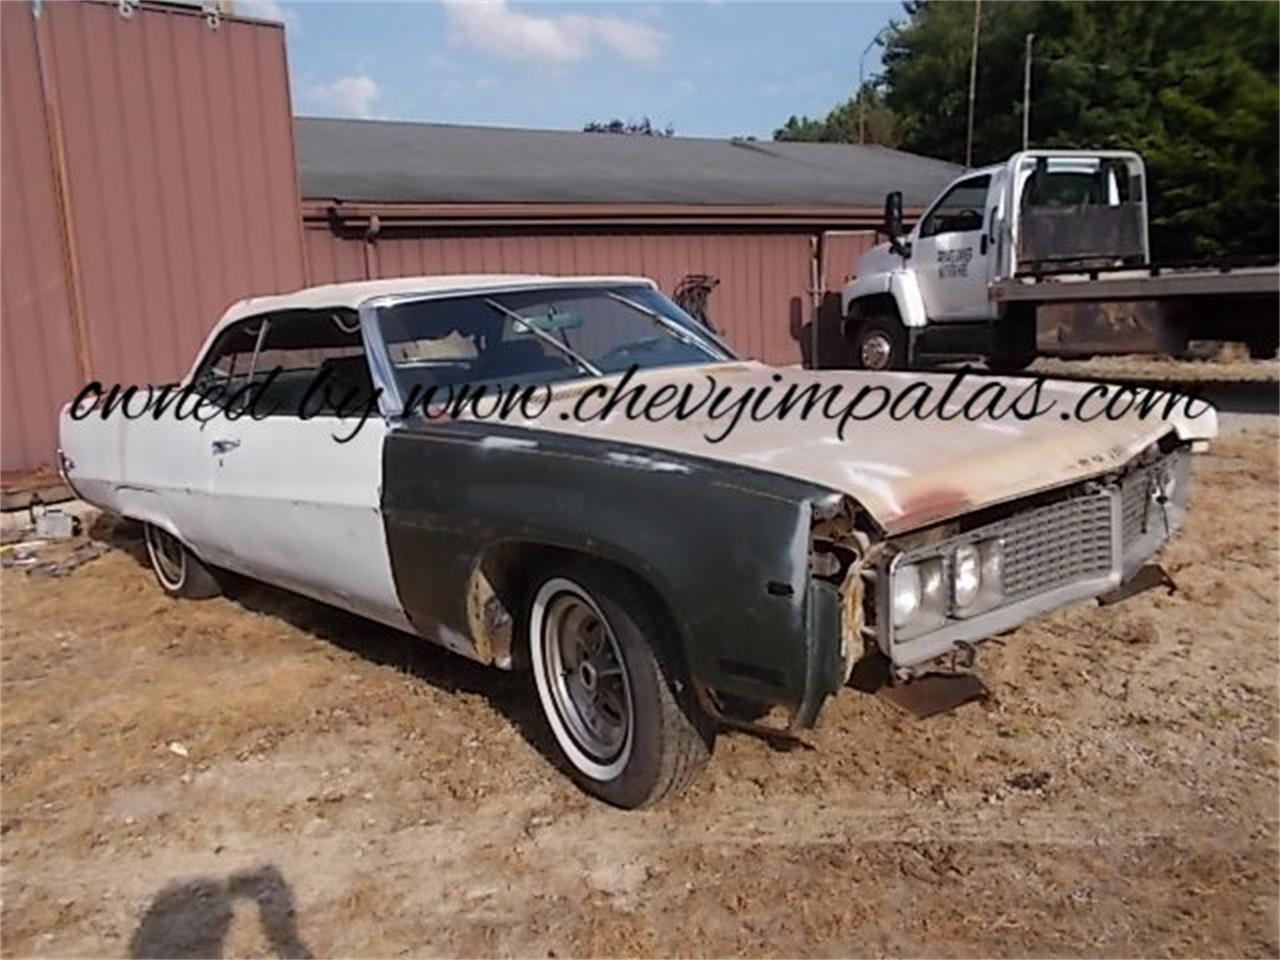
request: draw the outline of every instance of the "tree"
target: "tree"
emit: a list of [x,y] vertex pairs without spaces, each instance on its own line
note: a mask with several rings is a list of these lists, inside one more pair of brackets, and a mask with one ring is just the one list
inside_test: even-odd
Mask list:
[[[974,133],[974,163],[992,163],[1021,147],[1024,35],[1035,33],[1030,143],[1036,147],[1133,148],[1143,155],[1148,167],[1153,252],[1159,257],[1172,258],[1221,253],[1275,253],[1280,244],[1277,169],[1280,165],[1277,72],[1280,67],[1280,7],[1272,3],[1109,3],[1096,0],[1041,0],[1035,3],[983,4]],[[969,51],[975,4],[918,1],[905,4],[908,19],[890,34],[883,58],[885,101],[897,118],[904,148],[963,163],[966,133]]]
[[[791,116],[784,126],[774,131],[774,141],[790,141],[866,143],[895,147],[899,144],[897,121],[893,111],[885,104],[883,93],[871,84],[865,84],[856,96],[838,105],[821,120]],[[860,109],[865,102],[865,141],[860,141]]]
[[584,124],[583,132],[611,133],[616,134],[650,136],[667,138],[675,135],[674,127],[668,123],[665,128],[655,128],[647,116],[638,121],[623,121],[617,118],[605,122],[594,121]]
[[[1280,4],[1246,2],[1112,3],[1101,0],[1037,0],[1033,2],[982,4],[973,152],[975,165],[998,161],[1021,147],[1024,36],[1035,33],[1030,134],[1032,147],[1135,149],[1147,161],[1153,254],[1162,259],[1248,252],[1274,254],[1279,247],[1280,111]],[[960,163],[964,162],[974,2],[907,1],[904,20],[887,34],[882,75],[869,91],[867,139]],[[857,102],[850,99],[820,120],[793,117],[774,134],[776,139],[857,141]],[[888,136],[880,124],[879,108],[893,121]]]

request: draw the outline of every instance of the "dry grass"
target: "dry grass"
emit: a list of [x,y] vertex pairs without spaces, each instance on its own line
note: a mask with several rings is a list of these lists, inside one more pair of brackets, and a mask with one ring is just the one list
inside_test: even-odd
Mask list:
[[[491,672],[366,623],[265,587],[242,587],[234,598],[192,604],[164,599],[141,564],[137,543],[98,527],[116,548],[61,581],[3,571],[2,706],[3,954],[111,955],[160,946],[177,953],[198,931],[235,956],[271,952],[290,928],[315,955],[466,955],[831,954],[1276,956],[1280,951],[1277,917],[1277,445],[1271,430],[1228,438],[1198,461],[1192,520],[1165,555],[1181,593],[1142,595],[1117,608],[1078,604],[987,645],[979,663],[995,699],[920,723],[850,689],[829,705],[811,750],[780,751],[745,735],[722,736],[713,763],[688,795],[659,810],[623,815],[583,797],[558,772],[524,678]],[[274,877],[284,886],[246,885],[233,876]]]

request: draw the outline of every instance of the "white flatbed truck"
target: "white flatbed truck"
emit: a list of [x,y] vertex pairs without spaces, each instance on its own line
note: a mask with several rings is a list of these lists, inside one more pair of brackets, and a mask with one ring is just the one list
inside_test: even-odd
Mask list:
[[1130,151],[1037,150],[1017,153],[1003,163],[967,172],[944,189],[907,233],[903,231],[901,193],[886,196],[884,229],[890,240],[864,253],[840,295],[840,339],[849,349],[817,366],[846,365],[871,369],[907,369],[956,360],[981,360],[998,369],[1021,370],[1037,356],[1036,319],[1038,308],[1056,304],[1158,302],[1160,351],[1180,355],[1192,340],[1241,341],[1254,357],[1274,357],[1280,328],[1280,272],[1276,257],[1163,264],[1152,262],[1149,245],[1146,176],[1142,158]]

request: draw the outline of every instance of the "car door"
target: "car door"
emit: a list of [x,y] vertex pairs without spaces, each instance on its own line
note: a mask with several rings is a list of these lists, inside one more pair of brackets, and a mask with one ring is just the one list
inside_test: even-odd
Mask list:
[[930,322],[985,319],[994,315],[988,296],[988,259],[995,254],[986,230],[992,178],[989,173],[961,179],[950,187],[923,218],[912,251],[912,266],[916,274]]
[[212,507],[219,524],[209,556],[212,562],[400,628],[408,629],[391,572],[380,505],[382,454],[386,423],[378,412],[358,323],[350,311],[294,311],[264,317],[266,325],[250,376],[257,390],[208,428]]
[[233,324],[219,333],[199,361],[192,382],[144,388],[147,404],[144,411],[134,388],[117,397],[109,395],[101,407],[107,418],[90,443],[76,442],[76,484],[92,502],[103,504],[125,516],[151,523],[175,534],[199,556],[207,560],[218,521],[210,511],[210,485],[213,466],[207,453],[211,423],[223,414],[216,398],[241,381],[256,342],[256,327],[250,322]]

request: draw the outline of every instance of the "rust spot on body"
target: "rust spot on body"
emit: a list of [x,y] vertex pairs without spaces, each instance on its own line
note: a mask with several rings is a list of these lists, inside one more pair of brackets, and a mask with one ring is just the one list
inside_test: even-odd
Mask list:
[[974,505],[973,499],[963,491],[943,489],[928,491],[910,499],[904,504],[902,512],[893,522],[892,527],[896,529],[907,529],[925,526],[932,522],[956,516],[969,511]]
[[482,662],[508,669],[512,666],[512,650],[514,627],[512,614],[496,593],[489,579],[478,565],[473,571],[468,584],[466,610],[472,641],[475,647],[476,658]]

